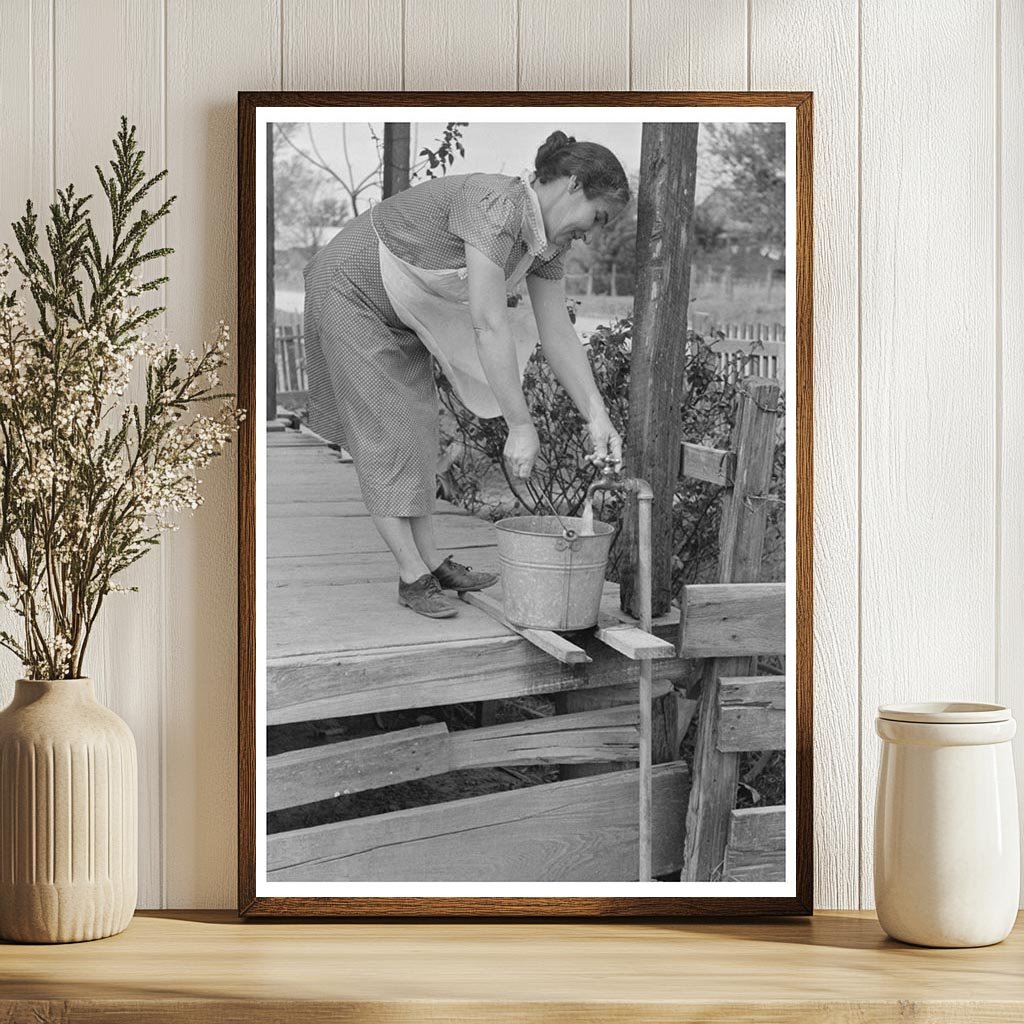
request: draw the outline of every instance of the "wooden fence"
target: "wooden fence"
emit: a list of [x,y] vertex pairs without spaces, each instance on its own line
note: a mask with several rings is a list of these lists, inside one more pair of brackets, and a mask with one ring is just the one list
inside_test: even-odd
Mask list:
[[[732,324],[721,326],[722,338],[712,343],[711,348],[716,354],[716,370],[731,380],[756,376],[778,380],[784,389],[786,372],[786,351],[783,326],[779,324]],[[277,326],[275,334],[275,350],[277,393],[282,394],[308,391],[308,378],[303,330],[301,323]]]
[[735,810],[741,753],[785,749],[786,678],[757,675],[759,655],[785,656],[786,644],[786,599],[784,583],[759,583],[764,546],[767,506],[774,456],[780,386],[775,380],[753,379],[740,400],[730,451],[712,453],[703,448],[688,471],[684,449],[683,474],[724,483],[719,541],[718,584],[686,586],[680,600],[679,656],[703,661],[692,783],[688,809],[682,879],[688,881],[776,881],[785,879],[785,807]]
[[[344,657],[341,672],[325,663],[287,671],[273,686],[296,701],[300,674],[315,675],[319,701],[306,694],[293,711],[271,713],[271,722],[310,721],[471,701],[493,702],[533,694],[586,697],[583,707],[498,724],[483,703],[473,726],[455,729],[436,721],[274,754],[267,758],[267,807],[271,812],[469,769],[500,768],[530,783],[523,766],[559,765],[561,778],[504,791],[276,832],[267,841],[268,878],[277,881],[623,881],[635,879],[639,844],[639,710],[637,706],[638,665],[607,647],[606,628],[564,644],[580,657],[570,658],[509,637],[373,650]],[[650,834],[653,876],[682,872],[682,880],[771,880],[784,877],[786,807],[735,810],[740,751],[782,748],[785,741],[785,680],[757,674],[756,656],[785,651],[785,586],[756,583],[763,533],[763,502],[774,449],[777,382],[761,380],[740,398],[731,451],[683,443],[679,474],[722,487],[721,584],[686,588],[677,622],[668,617],[654,632],[678,642],[678,655],[708,660],[701,691],[682,700],[684,667],[677,656],[654,661],[655,726],[669,739],[653,757]],[[700,714],[693,768],[679,759],[682,724],[675,716],[688,703],[691,716],[699,701]],[[481,658],[475,651],[484,642],[492,652]]]
[[278,325],[275,331],[275,350],[277,393],[308,391],[308,383],[304,336],[301,323],[294,325]]

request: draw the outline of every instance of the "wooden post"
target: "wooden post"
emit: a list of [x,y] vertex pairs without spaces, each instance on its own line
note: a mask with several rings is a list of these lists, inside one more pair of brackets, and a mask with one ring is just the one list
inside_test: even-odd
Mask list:
[[[773,464],[780,388],[777,381],[750,377],[745,382],[733,432],[732,449],[737,455],[734,482],[724,499],[719,537],[720,548],[718,578],[719,583],[747,583],[759,580],[764,544],[767,503],[763,499],[769,488]],[[720,877],[728,835],[730,815],[735,805],[738,782],[739,754],[718,751],[720,678],[756,676],[756,657],[718,658],[709,662],[703,680],[685,838],[683,881],[710,881]]]
[[275,255],[275,216],[273,160],[273,124],[268,123],[266,129],[266,274],[267,278],[266,333],[266,420],[271,421],[276,419],[276,344],[274,267]]
[[384,128],[383,161],[383,199],[409,188],[410,166],[410,123],[385,123]]
[[617,297],[618,293],[617,288],[617,263],[613,262],[611,266],[610,275],[610,295],[613,297]]
[[[652,612],[655,617],[668,611],[671,599],[672,505],[677,477],[681,427],[680,405],[685,399],[685,342],[693,243],[692,229],[698,124],[647,122],[643,124],[637,234],[637,278],[629,398],[628,475],[648,481],[654,493],[652,525]],[[636,618],[639,606],[635,589],[635,567],[630,563],[621,575],[621,607]],[[636,515],[628,514],[623,532],[623,549],[631,560],[636,550]]]

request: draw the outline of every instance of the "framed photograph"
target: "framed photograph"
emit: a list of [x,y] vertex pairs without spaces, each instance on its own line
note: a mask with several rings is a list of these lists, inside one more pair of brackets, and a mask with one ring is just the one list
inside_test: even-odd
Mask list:
[[811,95],[807,93],[305,93],[239,93],[238,400],[249,412],[239,442],[239,910],[242,915],[627,917],[812,913],[812,278]]

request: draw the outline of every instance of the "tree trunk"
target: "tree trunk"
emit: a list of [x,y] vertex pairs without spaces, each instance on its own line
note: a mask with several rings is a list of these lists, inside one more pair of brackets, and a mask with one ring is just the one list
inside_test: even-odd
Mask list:
[[383,165],[383,199],[409,188],[410,176],[410,123],[385,123],[384,130]]
[[[672,506],[678,472],[681,431],[680,404],[686,399],[685,350],[690,278],[694,241],[692,232],[698,124],[648,122],[643,125],[637,235],[637,274],[629,398],[628,475],[646,479],[654,491],[652,523],[652,615],[664,614],[670,606],[673,549]],[[624,552],[628,563],[621,577],[622,608],[636,617],[638,603],[635,596],[636,522],[632,509],[624,527]]]

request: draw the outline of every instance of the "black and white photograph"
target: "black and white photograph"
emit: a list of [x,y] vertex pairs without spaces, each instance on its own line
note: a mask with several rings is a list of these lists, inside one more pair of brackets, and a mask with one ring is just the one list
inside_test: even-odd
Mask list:
[[792,899],[797,893],[797,549],[796,448],[797,333],[796,118],[793,106],[444,106],[254,106],[253,198],[254,248],[239,250],[253,277],[255,337],[253,693],[253,896],[353,905],[360,899],[431,898],[689,900]]

